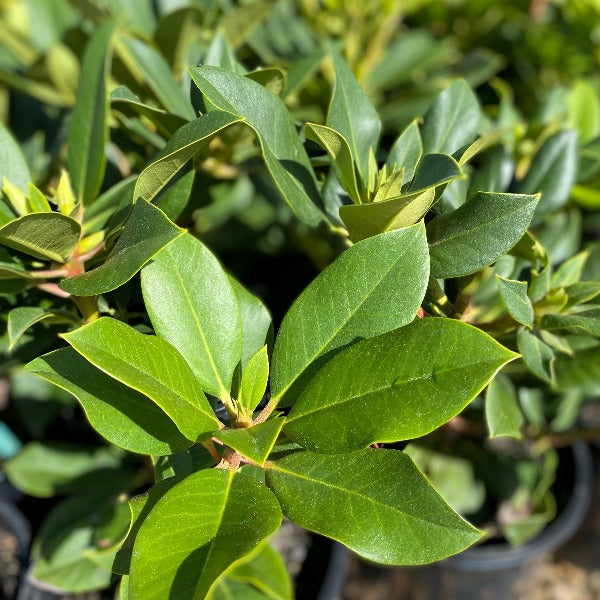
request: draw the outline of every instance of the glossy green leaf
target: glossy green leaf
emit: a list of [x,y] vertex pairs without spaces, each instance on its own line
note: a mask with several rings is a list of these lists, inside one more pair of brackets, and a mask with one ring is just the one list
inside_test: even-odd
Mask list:
[[510,315],[518,322],[530,328],[533,326],[534,313],[532,304],[527,294],[527,282],[506,279],[496,274],[496,280],[501,300]]
[[64,290],[74,295],[81,296],[91,296],[113,290],[127,282],[152,258],[170,242],[185,232],[171,222],[161,210],[144,200],[140,199],[135,204],[126,223],[125,227],[115,245],[102,265],[84,274],[61,281],[59,286]]
[[335,75],[335,83],[327,117],[327,126],[337,131],[347,140],[362,181],[366,184],[370,151],[376,149],[381,127],[379,116],[369,99],[360,87],[344,60],[337,52],[333,52],[332,56]]
[[266,342],[272,327],[272,321],[269,312],[260,299],[251,293],[234,278],[229,275],[229,281],[234,291],[240,308],[242,328],[242,367],[245,367],[250,359],[259,351]]
[[434,153],[452,154],[464,146],[472,142],[477,132],[480,116],[480,108],[477,98],[465,80],[457,80],[440,93],[426,114],[421,132],[423,143],[423,150],[425,154]]
[[105,147],[108,140],[108,98],[106,86],[107,73],[110,61],[110,45],[114,27],[113,22],[107,22],[97,29],[88,42],[83,59],[76,101],[69,127],[67,163],[77,201],[88,203],[95,199],[103,180],[106,162]]
[[257,83],[244,77],[219,68],[205,66],[200,68],[190,68],[190,74],[195,84],[213,105],[222,110],[239,116],[256,132],[262,149],[265,162],[276,186],[299,219],[312,226],[324,220],[324,216],[319,208],[321,201],[316,185],[316,179],[309,159],[296,131],[290,115],[283,101]]
[[27,191],[28,184],[31,180],[31,175],[27,163],[19,146],[10,133],[1,122],[0,125],[0,182],[6,179],[19,188],[23,192]]
[[134,73],[139,71],[139,76],[151,90],[167,111],[186,120],[192,120],[197,116],[188,98],[175,79],[168,64],[160,53],[147,43],[134,38],[121,38],[121,52],[127,64],[133,68]]
[[588,334],[596,336],[600,336],[600,308],[592,308],[592,309],[570,314],[548,314],[543,316],[541,322],[542,327],[549,330],[562,330],[573,333]]
[[553,212],[565,205],[568,200],[571,188],[575,182],[577,167],[577,135],[575,131],[565,130],[557,133],[546,139],[535,155],[525,177],[517,186],[517,191],[524,194],[541,193],[541,198],[535,214],[539,216]]
[[50,213],[34,213],[23,216],[0,227],[0,244],[10,247],[43,260],[50,260],[62,263],[66,261],[73,251],[79,240],[81,228],[78,222],[70,218],[55,212]]
[[382,234],[360,242],[348,249],[320,274],[304,291],[294,303],[283,320],[274,348],[271,369],[271,394],[279,399],[297,382],[296,388],[288,396],[292,401],[302,386],[335,351],[362,338],[368,338],[412,322],[423,298],[428,280],[428,257],[423,225],[419,225]]
[[195,169],[191,168],[181,170],[180,175],[174,178],[167,187],[165,187],[157,197],[153,200],[153,204],[160,208],[166,214],[168,218],[174,221],[182,214],[191,198],[195,179]]
[[26,370],[42,377],[70,393],[79,400],[90,423],[102,436],[112,443],[127,450],[141,454],[160,455],[170,454],[187,448],[192,443],[181,434],[173,422],[157,405],[142,394],[122,384],[95,367],[71,348],[64,348],[50,353],[36,359],[27,365]]
[[207,596],[207,600],[273,600],[293,600],[294,596],[291,579],[281,555],[268,544],[263,544],[260,548],[249,556],[235,563],[216,583]]
[[343,455],[327,456],[305,452],[294,453],[268,465],[267,483],[277,495],[285,515],[305,528],[340,541],[361,556],[384,564],[407,565],[429,563],[459,552],[480,539],[481,534],[452,510],[429,484],[407,455],[400,451],[367,449]]
[[340,181],[352,200],[357,204],[361,203],[361,199],[357,184],[354,162],[347,140],[338,132],[328,127],[308,122],[305,126],[305,132],[307,138],[316,142],[326,150],[333,160]]
[[245,412],[251,415],[261,401],[265,393],[268,380],[269,370],[269,364],[267,346],[263,346],[248,362],[243,370],[237,402],[241,409]]
[[534,334],[523,329],[518,332],[517,337],[517,343],[520,354],[521,353],[523,360],[528,367],[536,376],[545,381],[550,382],[553,378],[552,367],[554,360],[554,353],[551,347]]
[[4,463],[3,470],[11,483],[18,489],[29,495],[42,498],[79,491],[79,481],[82,476],[92,473],[102,468],[115,468],[120,462],[105,448],[96,448],[45,442],[30,442],[13,458]]
[[423,318],[401,328],[358,343],[342,351],[325,365],[306,386],[289,415],[283,431],[302,447],[321,452],[336,453],[363,448],[375,442],[393,442],[422,436],[432,431],[460,412],[484,388],[500,367],[517,356],[478,329],[455,320],[434,318]]
[[225,429],[214,433],[212,435],[247,458],[262,466],[266,460],[274,446],[285,421],[284,417],[269,419],[266,422],[246,428],[230,429]]
[[137,180],[134,195],[134,199],[143,198],[149,201],[153,199],[165,186],[185,165],[192,158],[200,151],[207,146],[213,137],[230,125],[242,121],[239,117],[220,111],[213,111],[179,128],[164,148],[158,155],[141,173]]
[[241,316],[237,299],[226,275],[215,256],[199,240],[186,233],[165,247],[142,271],[142,286],[146,307],[156,333],[176,348],[189,364],[205,391],[217,397],[227,396],[230,390],[233,373],[241,358],[242,344]]
[[414,176],[415,169],[423,153],[423,148],[417,120],[413,120],[405,129],[395,142],[390,150],[386,163],[390,170],[394,171],[404,167],[404,181],[411,181]]
[[436,217],[427,225],[431,264],[431,276],[437,278],[457,277],[472,273],[493,262],[518,242],[528,227],[540,196],[532,196],[479,192],[462,206],[449,214]]
[[412,225],[421,219],[433,203],[435,198],[435,190],[432,188],[421,192],[410,194],[389,200],[357,205],[348,205],[340,207],[339,214],[345,225],[352,241],[357,242],[384,232],[391,231]]
[[109,317],[104,317],[63,336],[72,347],[95,366],[127,386],[144,394],[154,402],[169,416],[188,439],[196,441],[199,436],[215,429],[218,422],[192,371],[181,355],[168,343],[160,338],[142,334],[125,324]]
[[199,471],[178,483],[159,500],[143,523],[136,537],[131,564],[129,595],[131,600],[162,600],[168,597],[186,600],[205,597],[215,581],[235,560],[244,556],[255,548],[278,527],[281,521],[281,513],[276,498],[262,483],[250,477],[219,469]]
[[464,176],[456,160],[450,156],[443,154],[426,154],[420,160],[416,167],[415,174],[407,190],[410,194],[425,190],[432,187],[437,187]]
[[16,307],[9,312],[7,323],[7,331],[10,343],[9,350],[13,348],[25,332],[36,323],[46,320],[50,320],[60,323],[71,323],[75,321],[75,317],[70,317],[66,314],[58,314],[40,307]]
[[521,439],[522,435],[520,429],[524,422],[524,418],[519,406],[516,391],[512,382],[507,376],[501,374],[497,374],[488,387],[485,398],[485,412],[490,438],[505,436]]

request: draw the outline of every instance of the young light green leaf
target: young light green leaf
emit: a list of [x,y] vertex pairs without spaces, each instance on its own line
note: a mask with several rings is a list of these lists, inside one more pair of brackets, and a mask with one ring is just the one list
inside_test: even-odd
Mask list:
[[235,561],[254,549],[280,525],[281,512],[275,497],[264,485],[251,477],[220,469],[199,471],[178,483],[160,499],[143,522],[136,537],[131,564],[129,594],[130,600],[162,600],[166,598],[204,598],[217,578]]
[[[26,194],[18,187],[10,181],[5,178],[2,181],[2,193],[8,202],[13,211],[19,216],[23,216],[31,213],[32,212],[29,200]],[[9,222],[13,218],[3,218],[3,222]],[[7,212],[11,212],[9,208]]]
[[265,392],[268,380],[269,370],[269,363],[268,358],[267,347],[265,344],[249,361],[243,370],[237,402],[240,408],[246,413],[251,415],[262,399]]
[[430,189],[388,200],[357,205],[348,205],[340,207],[339,214],[344,223],[353,242],[357,242],[381,233],[407,227],[416,223],[421,219],[434,202],[435,196],[435,188]]
[[488,387],[485,399],[485,408],[486,420],[489,432],[490,438],[502,436],[512,437],[519,439],[523,437],[520,429],[524,422],[524,418],[519,406],[516,391],[512,382],[507,376],[501,374],[497,374]]
[[95,448],[69,444],[30,442],[14,457],[3,464],[3,470],[9,480],[15,487],[31,496],[43,498],[78,490],[78,479],[83,475],[92,473],[101,468],[117,467],[120,461],[105,448]]
[[29,202],[30,207],[32,212],[53,212],[48,201],[45,196],[33,183],[29,182],[28,184]]
[[215,135],[234,123],[241,122],[240,118],[228,113],[220,111],[213,111],[179,128],[164,148],[158,155],[141,173],[137,180],[134,195],[134,199],[143,198],[149,201],[153,199],[178,172],[184,167],[187,162],[208,145]]
[[[320,274],[302,293],[285,316],[275,344],[271,369],[271,391],[273,396],[280,399],[289,391],[288,401],[294,400],[303,385],[331,354],[360,338],[368,338],[404,325],[413,320],[424,296],[428,278],[428,258],[423,223],[411,227],[382,234],[362,241],[348,249]],[[322,361],[314,363],[320,356]]]
[[260,299],[252,294],[233,277],[229,275],[229,281],[234,291],[240,308],[242,327],[242,355],[241,366],[245,367],[249,361],[262,347],[266,342],[272,327],[272,320],[268,310]]
[[415,119],[409,124],[395,142],[390,150],[386,163],[391,172],[398,169],[405,167],[403,182],[410,181],[414,178],[415,169],[423,153],[423,147],[419,130],[418,121]]
[[527,294],[527,283],[514,280],[506,279],[496,274],[496,280],[501,300],[510,315],[518,322],[530,328],[533,326],[534,313],[532,304]]
[[165,247],[141,272],[142,286],[146,307],[156,333],[177,349],[191,367],[204,390],[217,397],[228,397],[234,371],[241,358],[242,346],[242,331],[240,311],[237,299],[226,275],[215,256],[199,240],[188,234],[184,234]]
[[59,314],[41,307],[17,307],[8,312],[7,331],[9,339],[9,351],[13,349],[19,340],[26,331],[36,323],[46,320],[51,320],[56,323],[71,323],[75,322],[75,317],[71,317],[66,314]]
[[171,419],[157,405],[142,394],[110,377],[95,367],[71,348],[63,348],[37,358],[26,366],[26,370],[42,377],[70,393],[79,400],[90,423],[100,434],[112,443],[129,451],[158,456],[181,451],[190,446],[191,442],[181,434]]
[[473,327],[452,319],[424,318],[385,334],[359,342],[336,355],[313,377],[297,400],[284,427],[285,433],[303,447],[320,452],[335,453],[363,448],[375,442],[393,442],[422,436],[432,431],[460,412],[484,388],[500,367],[517,357],[486,334]]
[[79,354],[113,378],[145,395],[158,405],[175,423],[179,429],[188,439],[195,441],[203,434],[215,429],[218,422],[193,372],[180,354],[167,342],[157,337],[142,334],[125,324],[109,317],[104,317],[62,336]]
[[449,214],[436,217],[427,225],[431,264],[431,276],[437,278],[457,277],[472,273],[493,262],[518,242],[528,227],[540,196],[479,192],[462,206]]
[[110,45],[115,23],[107,22],[96,30],[89,41],[84,54],[76,101],[69,127],[67,162],[77,200],[81,202],[90,203],[96,196],[102,183],[106,163],[105,146],[108,139],[108,97],[106,87],[107,72],[110,61]]
[[61,173],[54,200],[61,214],[68,216],[72,214],[77,204],[77,200],[73,192],[69,175],[67,171],[63,170]]
[[472,142],[477,132],[481,112],[477,98],[465,80],[457,80],[440,93],[426,114],[422,129],[423,149],[424,153],[438,153],[453,154],[462,147]]
[[200,68],[190,68],[191,77],[196,85],[212,104],[219,109],[239,116],[256,132],[262,149],[265,162],[275,184],[298,218],[312,227],[326,219],[320,209],[321,200],[317,189],[315,176],[309,159],[296,131],[288,110],[282,100],[252,80],[219,68],[204,66]]
[[577,169],[577,133],[570,130],[563,130],[546,139],[532,160],[526,176],[517,186],[517,191],[524,194],[541,193],[541,199],[536,210],[536,216],[541,216],[555,211],[565,205],[568,200],[571,189],[575,182]]
[[361,199],[357,184],[354,162],[347,140],[338,132],[328,127],[308,122],[305,126],[306,137],[322,146],[332,158],[340,181],[354,203],[361,204]]
[[524,329],[520,329],[517,334],[517,342],[518,348],[526,365],[536,376],[545,381],[549,382],[553,380],[553,364],[555,356],[553,349],[534,334]]
[[327,126],[340,133],[348,142],[362,182],[366,185],[367,179],[369,156],[371,150],[375,150],[379,136],[381,127],[379,116],[369,99],[360,87],[344,60],[335,50],[332,55],[335,77],[335,83],[327,118]]
[[212,435],[247,458],[262,466],[265,462],[277,440],[280,432],[285,422],[285,417],[277,417],[247,428],[229,429],[219,430]]
[[455,159],[450,156],[443,154],[426,154],[420,160],[416,167],[414,176],[409,186],[407,192],[413,194],[427,189],[433,187],[437,187],[446,184],[463,176],[461,169]]
[[34,213],[23,216],[0,227],[0,244],[18,250],[36,258],[64,263],[68,259],[78,242],[81,232],[81,228],[78,222],[71,218],[57,213]]
[[574,84],[567,97],[567,103],[568,123],[570,127],[578,131],[581,143],[585,143],[595,138],[599,132],[600,126],[600,99],[597,92],[595,83],[588,79],[579,79]]
[[170,113],[189,121],[197,116],[188,98],[175,79],[169,66],[160,53],[147,43],[131,37],[121,38],[119,49],[121,55],[136,77],[148,85],[156,97]]
[[115,245],[102,265],[84,274],[61,281],[59,285],[64,290],[76,296],[91,296],[111,291],[130,280],[143,266],[170,242],[185,232],[172,223],[161,210],[141,198],[135,204],[126,223],[125,227]]
[[553,274],[551,280],[551,289],[573,285],[580,280],[587,261],[589,257],[589,253],[586,251],[579,253],[565,261]]
[[431,486],[406,454],[400,451],[368,449],[341,455],[328,456],[306,452],[293,453],[268,465],[267,484],[272,488],[280,502],[285,515],[305,528],[338,540],[362,557],[385,564],[412,565],[432,562],[463,550],[481,538],[481,533],[470,525],[451,509]]
[[27,190],[28,183],[31,181],[31,175],[27,163],[19,146],[10,133],[1,122],[0,124],[0,181],[8,180],[24,192]]

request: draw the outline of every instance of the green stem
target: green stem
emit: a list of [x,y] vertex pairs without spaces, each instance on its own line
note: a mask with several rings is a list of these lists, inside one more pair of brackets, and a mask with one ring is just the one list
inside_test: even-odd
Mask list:
[[97,296],[70,296],[78,308],[82,316],[85,323],[90,323],[100,318],[97,300]]

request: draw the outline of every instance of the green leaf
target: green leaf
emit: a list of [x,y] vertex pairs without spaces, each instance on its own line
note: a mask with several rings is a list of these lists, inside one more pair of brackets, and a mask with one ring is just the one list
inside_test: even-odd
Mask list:
[[461,169],[455,159],[450,156],[443,154],[426,154],[420,160],[416,167],[415,173],[407,191],[412,194],[425,190],[432,187],[437,187],[459,178],[463,176]]
[[581,143],[585,143],[595,138],[599,131],[600,127],[600,102],[595,84],[591,80],[579,79],[574,84],[567,97],[567,101],[568,123],[570,127],[578,131]]
[[327,456],[305,452],[294,453],[268,465],[267,483],[278,497],[285,515],[307,529],[338,540],[362,557],[385,564],[410,565],[429,563],[459,552],[480,539],[481,534],[452,510],[429,484],[407,455],[400,451],[367,449],[343,455]]
[[115,23],[107,22],[95,31],[87,45],[82,62],[81,75],[77,93],[77,98],[69,126],[67,163],[77,201],[88,203],[95,199],[103,180],[106,162],[105,147],[108,140],[108,114],[109,110],[106,86],[110,59],[110,45]]
[[45,196],[33,183],[29,182],[28,184],[29,202],[32,212],[53,212],[48,201]]
[[124,229],[112,250],[102,265],[84,274],[61,281],[59,285],[64,290],[76,296],[91,296],[114,290],[128,281],[156,254],[170,242],[185,232],[171,222],[161,210],[144,200],[140,199],[135,204],[127,221]]
[[524,418],[519,406],[516,392],[512,381],[506,376],[501,374],[497,374],[488,387],[485,399],[485,408],[486,420],[489,431],[490,438],[504,436],[522,439],[522,434],[520,430],[524,422]]
[[556,384],[558,389],[563,391],[574,390],[579,390],[580,392],[592,397],[597,397],[600,393],[600,347],[594,347],[588,349],[576,352],[574,357],[559,356],[555,363]]
[[78,242],[81,232],[81,228],[78,222],[70,218],[55,212],[50,213],[34,213],[23,216],[0,227],[0,243],[11,248],[18,250],[36,258],[64,263],[68,259]]
[[534,212],[539,196],[479,192],[463,205],[449,214],[436,217],[427,225],[431,264],[431,276],[437,278],[458,277],[472,273],[493,262],[518,242],[528,227]]
[[454,154],[458,150],[473,141],[477,132],[480,116],[480,108],[477,98],[465,80],[457,80],[440,93],[426,114],[421,133],[423,142],[423,150],[425,154],[434,153]]
[[[254,596],[242,595],[254,592],[258,593],[257,598],[275,600],[293,600],[292,584],[284,562],[280,554],[266,543],[258,552],[245,559],[240,560],[225,575],[212,590],[208,597],[212,600],[251,600]],[[235,587],[239,585],[245,585],[245,588]],[[235,594],[240,589],[241,593]]]
[[142,334],[125,324],[109,317],[104,317],[63,336],[64,339],[79,353],[95,366],[127,386],[144,394],[154,402],[169,416],[188,439],[196,441],[201,435],[214,430],[218,422],[193,372],[180,354],[167,342],[157,337]]
[[543,316],[541,322],[542,327],[549,330],[556,330],[558,329],[573,333],[588,334],[595,336],[600,336],[600,308],[592,308],[592,309],[570,314],[548,314]]
[[536,153],[525,177],[517,186],[517,191],[526,194],[541,193],[541,198],[536,211],[536,216],[541,216],[555,211],[567,203],[572,186],[575,182],[577,169],[577,155],[578,137],[575,131],[565,130],[557,133],[548,138]]
[[252,294],[233,277],[229,275],[229,281],[234,291],[240,308],[242,327],[242,359],[241,364],[244,368],[249,361],[262,347],[265,343],[272,328],[272,322],[271,317],[267,309],[260,299]]
[[30,442],[13,458],[4,463],[3,470],[9,480],[14,486],[28,495],[43,498],[80,491],[79,479],[84,475],[92,473],[101,468],[109,468],[118,466],[119,462],[106,448],[96,448],[54,443]]
[[337,52],[332,52],[332,56],[335,75],[335,84],[327,117],[327,126],[340,133],[348,142],[362,182],[366,184],[370,151],[376,149],[381,127],[379,116],[369,99],[360,87],[344,60]]
[[169,66],[160,53],[147,43],[134,38],[121,38],[120,52],[125,62],[152,91],[156,97],[170,113],[189,121],[197,116],[187,96],[175,79]]
[[316,179],[309,159],[297,133],[290,115],[282,100],[252,80],[219,68],[204,66],[200,68],[189,68],[193,81],[210,102],[219,109],[239,116],[256,132],[262,149],[265,162],[276,186],[299,219],[311,226],[315,226],[326,218],[319,208],[321,201],[316,184]]
[[233,373],[241,357],[242,345],[241,317],[237,299],[226,275],[216,258],[201,242],[186,233],[171,243],[154,257],[153,261],[142,270],[142,286],[146,307],[156,333],[176,348],[189,364],[204,390],[218,397],[229,396]]
[[252,357],[243,370],[237,403],[242,410],[251,416],[262,399],[265,392],[268,380],[269,370],[269,363],[268,359],[267,346],[265,345]]
[[569,286],[579,282],[589,256],[589,252],[585,251],[577,254],[567,260],[553,273],[550,284],[552,289]]
[[182,170],[180,177],[175,177],[167,187],[163,189],[159,195],[152,202],[166,214],[168,218],[174,221],[183,213],[191,197],[195,179],[195,170],[192,168]]
[[32,573],[32,578],[66,591],[77,593],[105,588],[109,585],[112,578],[110,567],[118,544],[122,539],[129,524],[129,512],[124,501],[115,501],[100,494],[66,499],[55,507],[48,516],[35,542],[35,552],[37,556]]
[[518,348],[526,365],[536,376],[545,381],[550,382],[553,378],[552,367],[554,360],[554,353],[551,347],[546,344],[534,334],[522,329],[517,334],[517,342]]
[[568,302],[567,307],[570,307],[590,301],[600,295],[600,282],[590,281],[581,281],[568,286],[566,290],[568,297]]
[[415,169],[423,153],[423,147],[419,130],[418,121],[415,119],[407,126],[403,132],[397,139],[390,150],[386,163],[391,172],[404,167],[404,182],[413,180]]
[[435,190],[432,188],[415,194],[410,194],[389,200],[357,205],[349,205],[340,207],[339,214],[349,232],[352,241],[357,242],[384,232],[391,231],[413,225],[421,219],[433,203],[435,198]]
[[343,452],[363,448],[375,442],[393,442],[422,436],[432,431],[460,412],[487,384],[499,368],[517,356],[476,328],[451,319],[423,318],[401,328],[358,343],[342,351],[325,365],[306,386],[288,416],[284,431],[294,441],[307,449],[328,453]]
[[110,220],[123,211],[129,209],[133,204],[133,193],[136,177],[130,176],[114,185],[95,200],[93,204],[86,208],[82,228],[83,234],[88,234],[102,230]]
[[162,600],[169,597],[185,600],[204,598],[217,578],[236,560],[249,553],[279,527],[281,514],[276,498],[262,483],[250,477],[219,469],[199,471],[178,483],[161,498],[141,526],[136,538],[131,564],[129,596],[131,600]]
[[533,327],[534,312],[533,307],[527,293],[527,282],[506,279],[496,274],[496,280],[501,299],[509,314],[518,322],[530,328]]
[[357,184],[354,162],[347,140],[338,132],[328,127],[308,122],[305,126],[305,133],[307,138],[317,143],[326,150],[334,162],[338,176],[338,178],[354,203],[361,204],[361,199]]
[[285,421],[284,417],[269,419],[266,422],[246,428],[230,429],[219,430],[212,435],[247,458],[262,466],[265,462],[276,442]]
[[18,307],[11,310],[8,315],[7,326],[7,331],[9,338],[9,351],[13,349],[19,340],[27,330],[35,324],[44,320],[49,320],[60,323],[72,323],[75,319],[66,315],[58,314],[40,307]]
[[296,383],[295,389],[288,396],[292,401],[302,386],[335,351],[362,338],[368,338],[404,325],[413,320],[423,298],[428,280],[427,250],[423,225],[419,225],[382,234],[360,242],[348,249],[321,273],[304,291],[294,303],[284,318],[275,344],[271,368],[271,393],[278,400]]
[[181,434],[173,422],[157,405],[142,394],[122,384],[95,367],[71,348],[64,348],[37,358],[26,366],[26,370],[40,376],[72,394],[80,402],[91,425],[110,442],[132,452],[159,456],[180,451],[191,445],[190,441]]
[[1,122],[0,124],[0,181],[7,180],[18,187],[23,192],[27,191],[27,187],[32,178],[27,163],[19,146],[10,133]]
[[214,136],[230,125],[241,122],[240,118],[222,111],[214,111],[180,127],[163,149],[141,173],[136,183],[134,194],[134,199],[143,198],[149,201],[153,199],[178,172],[184,167],[187,162],[208,145]]

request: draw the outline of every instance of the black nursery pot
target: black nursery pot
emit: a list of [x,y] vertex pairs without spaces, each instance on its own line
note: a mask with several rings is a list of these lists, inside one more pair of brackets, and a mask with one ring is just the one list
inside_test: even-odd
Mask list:
[[[0,563],[0,572],[2,583],[0,590],[0,598],[11,599],[19,584],[20,574],[26,569],[31,536],[30,524],[15,504],[6,496],[0,494],[0,528],[3,541],[1,550],[2,556]],[[10,540],[10,544],[5,544],[3,540]]]

